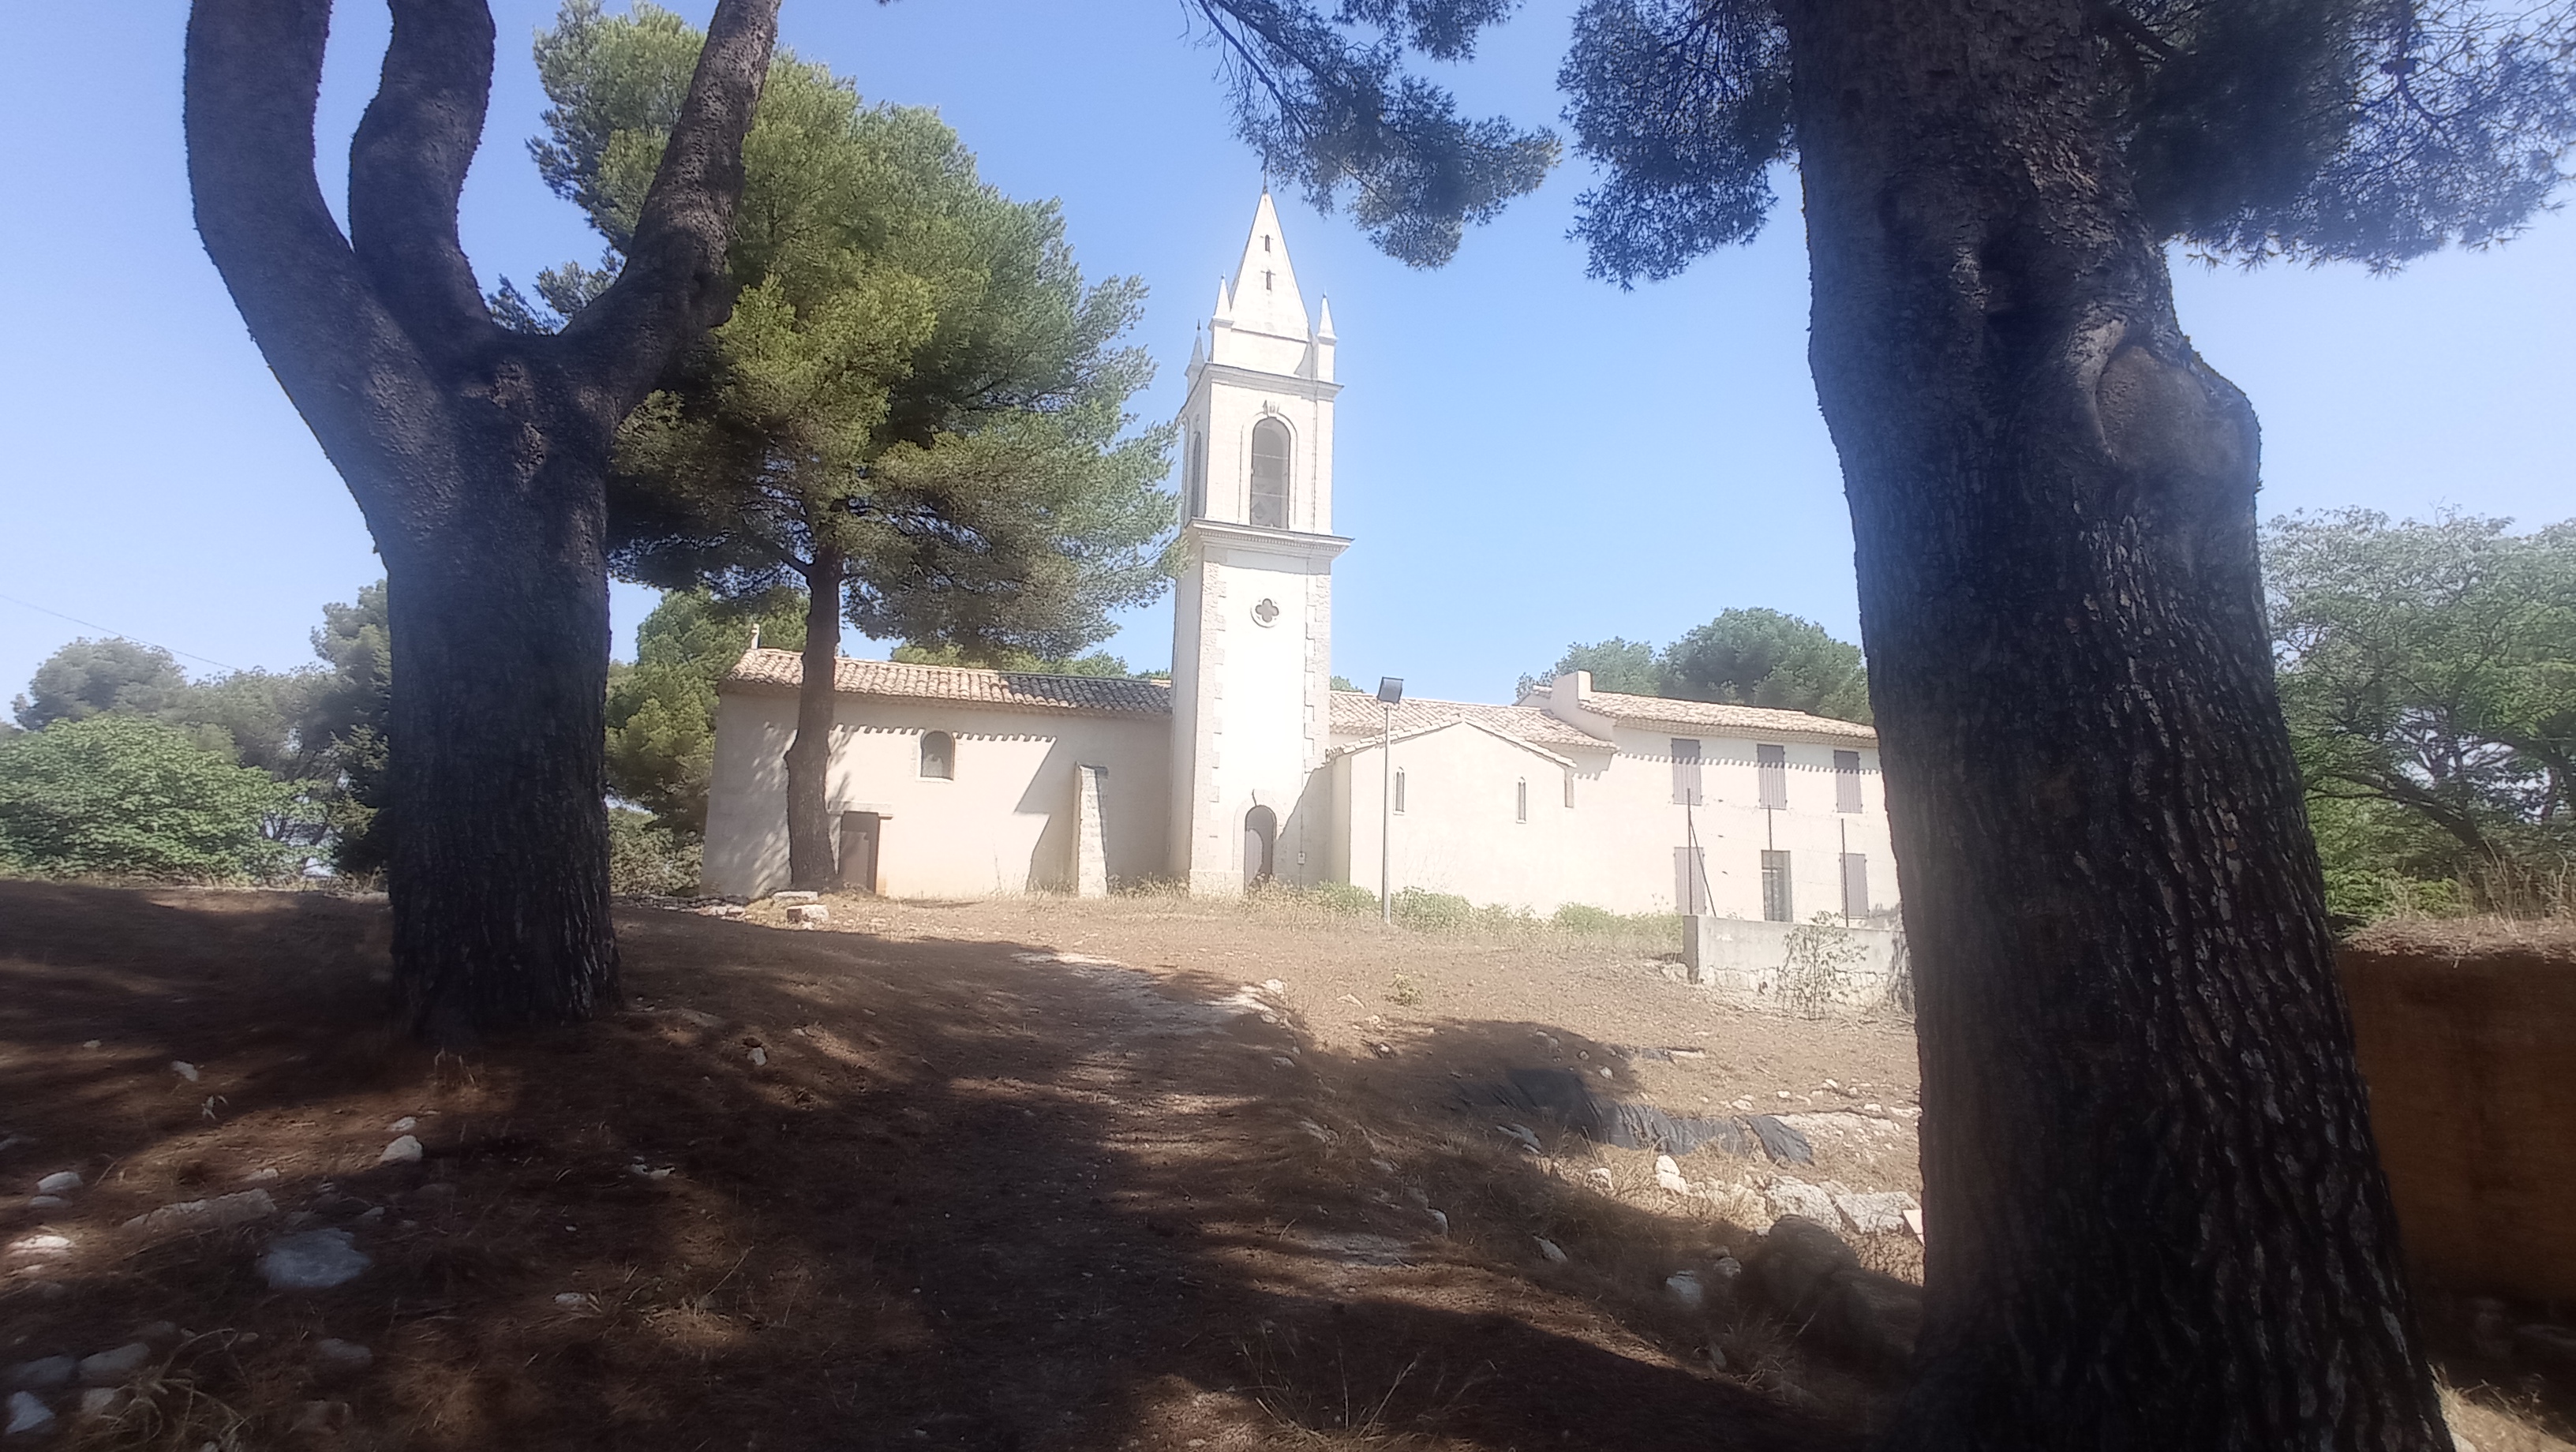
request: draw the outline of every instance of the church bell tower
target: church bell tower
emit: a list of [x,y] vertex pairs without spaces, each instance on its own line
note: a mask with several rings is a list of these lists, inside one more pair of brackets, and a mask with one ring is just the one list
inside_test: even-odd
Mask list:
[[1220,283],[1205,336],[1194,349],[1182,411],[1184,567],[1175,594],[1173,656],[1173,868],[1196,894],[1234,895],[1266,877],[1303,884],[1321,879],[1329,802],[1308,799],[1308,787],[1330,744],[1331,564],[1351,542],[1331,530],[1335,336],[1328,301],[1310,321],[1270,196],[1263,192],[1233,280]]

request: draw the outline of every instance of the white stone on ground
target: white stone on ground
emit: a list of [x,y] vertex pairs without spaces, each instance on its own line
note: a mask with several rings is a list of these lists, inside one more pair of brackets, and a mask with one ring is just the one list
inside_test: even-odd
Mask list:
[[172,1061],[170,1069],[191,1084],[199,1082],[201,1073],[197,1066],[186,1061]]
[[273,1167],[265,1167],[242,1176],[242,1183],[260,1185],[273,1184],[281,1178],[280,1171]]
[[754,1046],[748,1052],[748,1060],[753,1067],[765,1067],[768,1059],[764,1048]]
[[78,1414],[82,1420],[94,1420],[110,1416],[121,1410],[129,1395],[124,1388],[100,1386],[84,1389],[78,1405]]
[[1545,1237],[1533,1237],[1543,1258],[1550,1263],[1565,1263],[1568,1259],[1567,1254],[1553,1241]]
[[1830,1192],[1791,1176],[1779,1176],[1773,1180],[1766,1193],[1768,1207],[1774,1216],[1799,1215],[1829,1228],[1840,1223],[1840,1215]]
[[86,1385],[108,1385],[122,1381],[140,1369],[151,1358],[152,1350],[148,1344],[138,1341],[85,1357],[78,1363],[78,1377]]
[[1685,1194],[1689,1192],[1689,1182],[1682,1174],[1675,1159],[1669,1155],[1657,1155],[1655,1162],[1655,1172],[1658,1186],[1670,1192]]
[[1922,1211],[1918,1206],[1907,1210],[1904,1214],[1906,1226],[1919,1242],[1924,1237],[1924,1225]]
[[271,1242],[258,1267],[270,1287],[281,1289],[325,1289],[341,1285],[361,1274],[373,1261],[355,1246],[353,1233],[341,1229],[318,1229],[287,1235]]
[[1901,1191],[1839,1194],[1834,1197],[1834,1203],[1854,1232],[1865,1234],[1894,1233],[1908,1229],[1907,1211],[1918,1209],[1914,1197]]
[[84,1186],[83,1178],[76,1172],[66,1170],[46,1175],[36,1183],[37,1193],[45,1195],[65,1195],[80,1189]]
[[416,1117],[410,1116],[405,1116],[398,1119],[387,1126],[387,1132],[395,1134],[402,1134],[410,1132],[417,1127],[418,1121]]
[[772,903],[784,907],[817,903],[821,894],[813,891],[795,890],[797,891],[783,891],[772,894]]
[[1664,1283],[1665,1292],[1684,1310],[1693,1312],[1702,1308],[1705,1298],[1704,1288],[1696,1272],[1686,1270],[1667,1277]]
[[34,1210],[45,1210],[66,1207],[70,1202],[65,1197],[52,1194],[40,1194],[31,1197],[25,1202],[26,1208]]
[[316,1358],[330,1369],[342,1371],[356,1371],[371,1366],[375,1354],[366,1346],[337,1338],[324,1338],[314,1346]]
[[278,1208],[266,1189],[253,1189],[215,1197],[164,1206],[124,1222],[124,1230],[154,1236],[185,1231],[199,1231],[243,1223],[275,1213]]
[[19,1259],[57,1259],[67,1256],[75,1246],[69,1237],[54,1233],[37,1233],[21,1237],[9,1243],[5,1250],[9,1257]]
[[28,1392],[21,1391],[12,1394],[7,1402],[8,1417],[4,1434],[12,1436],[43,1431],[54,1423],[55,1415],[44,1402]]
[[421,1141],[409,1134],[403,1134],[388,1144],[381,1153],[379,1159],[379,1164],[416,1163],[422,1160],[424,1151]]
[[12,1389],[53,1389],[69,1384],[77,1368],[77,1359],[67,1355],[58,1355],[17,1363],[0,1374],[0,1383]]
[[1589,1178],[1598,1182],[1602,1189],[1607,1190],[1615,1189],[1615,1177],[1607,1167],[1595,1167],[1588,1172]]

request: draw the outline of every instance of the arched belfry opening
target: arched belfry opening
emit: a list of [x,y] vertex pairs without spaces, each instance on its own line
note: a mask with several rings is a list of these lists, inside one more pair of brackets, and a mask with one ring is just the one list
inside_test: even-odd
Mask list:
[[1275,876],[1275,849],[1278,823],[1275,812],[1267,805],[1257,805],[1248,812],[1244,820],[1244,875],[1247,888],[1269,881]]
[[1256,527],[1283,529],[1289,528],[1290,465],[1291,439],[1287,427],[1276,418],[1264,418],[1257,422],[1252,433],[1249,523]]

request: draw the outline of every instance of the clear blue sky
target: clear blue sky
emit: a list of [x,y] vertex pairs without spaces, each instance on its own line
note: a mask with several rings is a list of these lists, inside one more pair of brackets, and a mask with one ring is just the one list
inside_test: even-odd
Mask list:
[[[1358,542],[1339,564],[1335,669],[1358,680],[1404,674],[1416,694],[1495,700],[1573,641],[1620,635],[1664,641],[1729,606],[1775,606],[1857,637],[1849,533],[1835,465],[1804,368],[1806,274],[1795,198],[1760,241],[1633,294],[1587,280],[1567,231],[1586,170],[1575,160],[1436,272],[1413,272],[1379,256],[1343,222],[1281,197],[1302,285],[1331,297],[1342,344],[1336,526]],[[380,574],[355,508],[258,358],[190,227],[178,122],[182,3],[120,0],[116,4],[15,6],[0,49],[0,274],[12,279],[11,325],[0,381],[0,593],[193,654],[190,667],[301,665],[320,608]],[[2208,360],[2250,391],[2265,422],[2265,512],[2358,504],[2411,516],[2446,506],[2535,524],[2576,514],[2567,428],[2576,382],[2576,219],[2552,216],[2510,248],[2434,259],[2392,280],[2346,270],[2182,271],[2180,314]],[[1193,328],[1242,242],[1260,177],[1228,126],[1213,53],[1198,45],[1177,0],[913,0],[890,6],[786,0],[785,41],[855,80],[868,99],[937,106],[1011,195],[1060,197],[1087,270],[1142,275],[1153,291],[1140,339],[1163,364],[1145,414],[1174,409]],[[541,105],[526,44],[552,7],[508,0],[490,128],[465,199],[464,238],[487,283],[600,250],[569,207],[545,192],[523,150]],[[1552,79],[1571,3],[1538,0],[1454,77],[1471,109],[1554,123]],[[323,165],[336,171],[382,47],[382,9],[343,3],[324,105]],[[83,627],[0,599],[0,698]],[[1140,610],[1110,647],[1141,668],[1168,659],[1167,613]],[[619,653],[651,597],[619,588]],[[677,6],[701,24],[712,0]]]

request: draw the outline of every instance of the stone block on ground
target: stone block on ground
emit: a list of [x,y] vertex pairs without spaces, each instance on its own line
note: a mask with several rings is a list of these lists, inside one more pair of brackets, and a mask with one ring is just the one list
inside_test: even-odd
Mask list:
[[819,901],[820,893],[813,891],[793,890],[795,891],[782,891],[772,894],[771,901],[779,906],[786,907],[815,904]]
[[152,1349],[147,1343],[137,1341],[85,1357],[78,1364],[78,1378],[83,1384],[93,1386],[110,1385],[121,1382],[141,1369],[151,1359]]
[[7,1403],[8,1420],[3,1435],[14,1436],[44,1432],[55,1423],[55,1414],[43,1401],[27,1391],[11,1393]]
[[786,911],[786,917],[791,924],[808,927],[822,926],[829,922],[830,912],[828,906],[818,903],[809,903],[791,906]]
[[1914,1197],[1902,1191],[1839,1194],[1832,1201],[1853,1233],[1866,1234],[1908,1233],[1909,1229],[1909,1212],[1919,1210]]
[[210,1198],[167,1205],[128,1220],[123,1227],[126,1231],[153,1237],[176,1233],[203,1231],[252,1221],[276,1213],[278,1207],[266,1189],[253,1189]]
[[1795,1215],[1782,1217],[1746,1261],[1741,1283],[1746,1293],[1789,1321],[1803,1325],[1818,1344],[1880,1367],[1900,1366],[1910,1357],[1921,1319],[1921,1289],[1911,1284],[1861,1267],[1849,1245],[1822,1222]]
[[1784,1176],[1774,1178],[1765,1195],[1769,1210],[1775,1219],[1783,1217],[1802,1217],[1820,1226],[1840,1225],[1841,1216],[1830,1191],[1791,1176]]
[[372,1264],[371,1258],[356,1248],[353,1233],[338,1229],[317,1229],[286,1235],[273,1240],[259,1262],[260,1273],[271,1287],[281,1289],[328,1289],[354,1279]]

